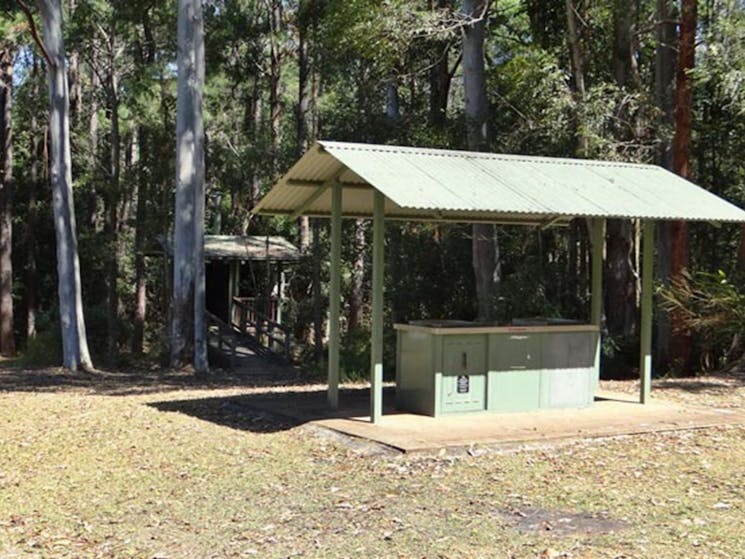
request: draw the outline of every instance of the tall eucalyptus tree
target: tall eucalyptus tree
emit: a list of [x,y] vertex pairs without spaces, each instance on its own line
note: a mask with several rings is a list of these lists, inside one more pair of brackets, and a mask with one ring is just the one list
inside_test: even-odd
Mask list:
[[[470,150],[482,151],[488,148],[488,105],[484,72],[484,38],[485,22],[489,6],[487,0],[463,0],[462,15],[465,20],[462,28],[463,38],[463,71],[465,102],[467,145]],[[500,258],[496,227],[490,224],[473,224],[472,229],[472,260],[476,283],[476,292],[478,307],[478,318],[487,320],[494,318],[500,275]]]
[[72,172],[70,142],[69,99],[63,33],[63,12],[61,0],[37,0],[43,27],[43,49],[47,66],[50,104],[49,125],[50,153],[50,175],[52,190],[56,243],[59,307],[63,352],[63,365],[71,370],[91,368],[92,364],[88,348],[83,307],[72,185]]
[[[676,82],[674,115],[675,123],[675,132],[673,140],[673,171],[686,179],[691,178],[692,106],[693,100],[693,86],[691,73],[695,63],[697,16],[698,0],[681,0],[681,14]],[[677,221],[670,224],[671,242],[670,271],[672,280],[680,279],[689,266],[689,257],[690,249],[688,224],[683,221]],[[679,313],[672,313],[671,318],[672,335],[670,341],[670,358],[677,361],[686,370],[690,364],[691,346],[691,334],[686,328]]]
[[201,373],[208,370],[206,343],[205,310],[204,231],[205,200],[204,135],[202,107],[205,73],[203,18],[201,0],[178,0],[178,89],[176,135],[176,181],[173,253],[173,289],[171,335],[171,367],[178,368],[192,362],[196,372]]
[[15,344],[13,326],[13,310],[12,287],[13,279],[12,256],[12,189],[13,165],[12,120],[14,45],[9,41],[0,39],[0,151],[0,221],[0,354],[7,356],[15,354]]

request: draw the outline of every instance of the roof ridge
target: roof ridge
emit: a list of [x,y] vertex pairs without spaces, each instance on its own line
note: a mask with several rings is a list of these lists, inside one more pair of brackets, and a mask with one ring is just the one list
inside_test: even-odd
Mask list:
[[[589,165],[607,167],[643,168],[648,169],[661,170],[660,166],[652,164],[622,161],[615,161],[595,159],[573,159],[566,157],[555,157],[520,154],[509,154],[489,152],[479,152],[463,150],[377,144],[370,144],[347,142],[323,141],[324,147],[350,151],[390,152],[405,151],[429,156],[458,158],[473,157],[518,162],[551,164],[571,166],[585,166]],[[329,147],[325,144],[334,144]]]

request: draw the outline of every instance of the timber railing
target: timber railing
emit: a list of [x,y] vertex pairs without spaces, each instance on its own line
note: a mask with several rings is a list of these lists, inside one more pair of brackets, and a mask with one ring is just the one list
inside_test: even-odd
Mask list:
[[236,348],[237,343],[236,334],[233,328],[211,312],[206,311],[208,331],[208,347],[212,347],[212,340],[220,356],[227,355],[228,359],[227,365],[230,369],[234,368],[237,353]]
[[291,344],[292,334],[289,328],[275,321],[258,311],[255,298],[234,297],[231,312],[232,326],[242,333],[252,336],[263,346],[281,355],[287,360],[291,361]]

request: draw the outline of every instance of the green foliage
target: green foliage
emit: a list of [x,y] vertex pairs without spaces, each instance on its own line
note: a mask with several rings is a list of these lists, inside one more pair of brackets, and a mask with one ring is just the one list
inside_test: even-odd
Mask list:
[[[354,381],[368,381],[370,377],[370,344],[371,334],[368,326],[345,331],[342,337],[340,352],[340,367],[345,380]],[[383,360],[384,380],[393,380],[395,373],[395,332],[389,328],[384,331],[384,351]]]
[[[282,234],[298,242],[298,224],[286,219],[250,218],[247,212],[297,157],[303,144],[297,133],[300,84],[298,51],[301,35],[308,53],[307,127],[313,136],[339,140],[464,148],[465,128],[459,2],[316,0],[301,1],[215,0],[205,3],[207,80],[204,96],[208,193],[222,193],[221,207],[210,207],[210,217],[219,212],[224,234]],[[133,305],[135,230],[141,228],[147,249],[158,235],[168,236],[173,221],[176,9],[175,2],[79,0],[66,18],[68,59],[78,64],[72,125],[73,169],[82,278],[93,351],[103,352],[106,330],[107,264],[117,247],[120,305],[115,335],[121,351],[129,346]],[[655,1],[638,1],[633,41],[635,73],[626,88],[616,85],[613,66],[614,18],[623,2],[576,2],[587,95],[576,95],[567,43],[565,1],[501,0],[490,5],[485,48],[491,150],[500,152],[571,157],[578,155],[581,137],[587,139],[586,157],[653,162],[673,131],[661,122],[654,89]],[[695,181],[737,203],[745,203],[745,169],[740,161],[745,148],[745,9],[739,0],[702,3],[694,89],[693,169]],[[397,223],[386,226],[386,316],[389,323],[431,317],[473,318],[475,312],[469,226]],[[500,228],[501,282],[497,300],[500,320],[533,315],[587,318],[587,273],[569,255],[588,246],[583,223],[571,229]],[[18,51],[14,111],[15,186],[14,255],[19,306],[23,310],[31,281],[23,271],[35,240],[39,281],[36,291],[40,316],[52,315],[56,306],[54,239],[45,165],[40,164],[37,184],[31,185],[31,116],[38,118],[37,139],[46,123],[45,70],[36,50],[26,46]],[[691,224],[691,275],[735,268],[739,228]],[[306,340],[312,319],[312,254],[288,271],[290,301],[284,310],[298,341]],[[167,272],[157,260],[148,258],[148,322],[145,344],[156,352],[163,348],[169,300]],[[368,374],[365,312],[360,331],[348,333],[348,353],[344,358],[352,374]],[[0,36],[30,44],[27,30],[14,2],[0,3]],[[431,110],[435,65],[446,61],[449,86],[444,120],[434,125]],[[342,290],[348,313],[356,248],[351,220],[344,225]],[[120,123],[122,175],[117,186],[113,185],[111,134],[114,98]],[[722,355],[733,332],[721,325],[720,338],[700,335],[705,354]],[[277,107],[270,106],[271,44],[279,45],[280,69]],[[607,356],[635,364],[634,340],[614,340]],[[321,227],[322,315],[327,307],[327,231]],[[391,119],[385,112],[389,87],[398,92],[400,117]],[[106,226],[111,203],[116,203],[120,227],[115,243]],[[243,284],[246,291],[264,292],[263,268]],[[369,305],[370,280],[368,268],[363,275],[363,312]],[[282,8],[278,29],[272,29],[270,6]],[[369,265],[371,232],[368,228],[361,258]],[[138,224],[135,203],[145,197],[145,218]],[[279,136],[273,146],[272,117],[279,117]],[[23,311],[16,313],[19,331],[23,331]],[[107,79],[113,70],[118,80],[115,88]]]
[[668,288],[660,290],[662,308],[669,313],[676,313],[688,329],[696,334],[701,348],[701,365],[705,371],[719,367],[741,356],[743,349],[742,341],[745,334],[745,295],[739,283],[732,282],[724,272],[720,270],[714,273],[702,272],[686,273]]
[[60,329],[58,323],[52,326],[55,326],[38,333],[36,337],[27,341],[26,346],[21,356],[18,361],[18,364],[25,367],[43,367],[60,365],[62,358],[62,345]]
[[345,379],[350,380],[365,380],[369,378],[370,370],[370,331],[367,329],[360,328],[346,331],[342,337],[340,353],[340,366]]
[[495,132],[495,141],[502,151],[512,153],[539,153],[545,155],[565,155],[573,149],[573,121],[574,102],[566,83],[564,72],[557,66],[555,57],[545,51],[534,49],[524,49],[501,65],[489,71],[489,84],[500,94],[495,101],[492,127]]

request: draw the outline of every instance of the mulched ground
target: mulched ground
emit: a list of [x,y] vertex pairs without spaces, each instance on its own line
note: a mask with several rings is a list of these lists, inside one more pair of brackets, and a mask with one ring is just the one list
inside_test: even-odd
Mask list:
[[[408,457],[360,446],[295,422],[282,422],[264,412],[231,408],[230,397],[276,390],[313,390],[312,384],[290,376],[272,380],[254,375],[216,375],[206,379],[156,371],[69,373],[56,369],[26,370],[0,369],[0,557],[132,557],[153,558],[232,557],[399,557],[614,558],[745,557],[745,428],[733,427],[575,443],[502,454],[483,453]],[[745,401],[743,376],[731,375],[654,381],[654,396],[699,405],[737,408]],[[631,392],[638,389],[633,382],[602,383],[605,389]],[[199,413],[184,413],[175,403],[187,404]],[[226,406],[201,405],[224,397]]]

